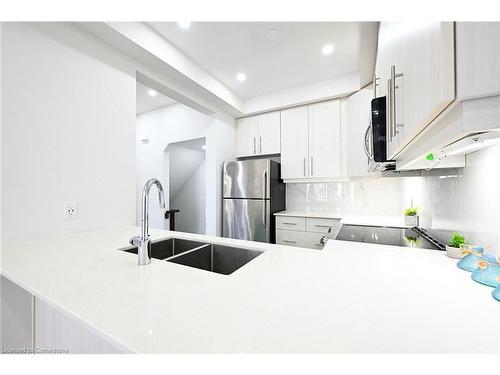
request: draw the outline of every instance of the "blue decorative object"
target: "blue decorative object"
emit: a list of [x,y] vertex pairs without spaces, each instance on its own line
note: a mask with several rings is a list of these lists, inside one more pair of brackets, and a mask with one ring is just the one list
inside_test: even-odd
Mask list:
[[500,286],[496,288],[495,288],[492,293],[492,296],[499,301],[500,301]]
[[478,282],[492,287],[496,287],[500,286],[500,258],[498,257],[483,254],[482,257],[483,259],[479,262],[479,266],[472,274],[472,279]]
[[457,264],[458,267],[466,271],[471,272],[475,271],[479,266],[479,262],[483,259],[482,254],[484,248],[480,246],[475,246],[463,251],[468,254],[461,258]]

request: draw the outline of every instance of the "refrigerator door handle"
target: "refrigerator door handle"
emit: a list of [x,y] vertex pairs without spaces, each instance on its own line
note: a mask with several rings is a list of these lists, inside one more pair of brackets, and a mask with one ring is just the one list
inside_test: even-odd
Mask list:
[[[267,198],[267,171],[264,171],[263,176],[263,195],[264,203]],[[262,215],[264,226],[265,227],[267,228],[267,215],[266,204],[264,204],[263,207],[262,211]]]

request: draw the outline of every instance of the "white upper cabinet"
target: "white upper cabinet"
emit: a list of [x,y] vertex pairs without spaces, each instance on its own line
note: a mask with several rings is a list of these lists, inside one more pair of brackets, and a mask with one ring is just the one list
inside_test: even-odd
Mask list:
[[490,96],[500,95],[500,22],[456,22],[456,36],[457,96],[459,100]]
[[310,180],[336,178],[341,176],[341,111],[339,100],[325,102],[281,111],[281,173],[283,179],[306,179]]
[[309,111],[307,106],[304,106],[281,111],[281,178],[286,179],[305,178],[309,176],[309,163],[308,136]]
[[265,114],[243,118],[238,120],[237,139],[237,157],[255,156],[280,153],[280,112],[272,112]]
[[388,157],[393,158],[455,99],[454,42],[454,26],[452,22],[408,22],[402,23],[382,22],[380,27],[376,74],[378,79],[377,96],[386,95],[388,104],[388,127],[387,131],[388,141]]
[[336,100],[310,105],[309,108],[309,176],[315,178],[320,178],[339,177],[341,173],[341,168],[340,153],[341,147],[340,130],[341,126],[340,109],[340,101]]
[[280,112],[278,111],[264,114],[257,116],[258,120],[259,146],[258,154],[279,154],[281,150],[280,145]]
[[237,137],[237,151],[238,157],[251,156],[255,155],[257,150],[258,124],[256,115],[252,117],[249,117],[238,120]]
[[342,158],[344,165],[343,175],[350,177],[359,176],[366,176],[370,174],[368,171],[368,158],[365,151],[365,136],[371,120],[371,101],[374,95],[372,87],[370,86],[348,97],[344,102],[345,110],[342,117]]

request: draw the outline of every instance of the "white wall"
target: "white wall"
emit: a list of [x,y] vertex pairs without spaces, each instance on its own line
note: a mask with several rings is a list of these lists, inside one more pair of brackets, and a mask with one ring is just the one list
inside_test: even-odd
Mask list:
[[500,196],[498,188],[500,184],[500,177],[497,171],[500,164],[500,145],[467,155],[465,168],[425,172],[423,177],[401,177],[382,178],[370,177],[353,179],[349,182],[333,183],[287,184],[287,209],[337,212],[340,216],[348,214],[401,216],[403,209],[410,206],[411,202],[420,209],[421,226],[445,230],[456,230],[464,233],[470,242],[489,246],[489,251],[500,255]]
[[[204,162],[206,157],[204,149],[201,148],[205,143],[205,138],[199,138],[195,140],[176,143],[171,143],[166,149],[166,155],[165,166],[169,168],[164,172],[169,175],[168,197],[171,201],[178,193],[178,192],[199,166],[200,164]],[[186,147],[187,145],[191,147]]]
[[[59,23],[40,23],[36,24],[4,23],[2,33],[2,225],[4,244],[63,234],[135,224],[135,212],[135,71],[134,67],[103,44],[71,25]],[[64,220],[63,211],[66,201],[77,201],[80,213],[77,220]]]
[[[165,171],[165,175],[168,176],[169,186],[164,188],[168,193],[169,208],[181,210],[176,215],[176,231],[205,234],[206,206],[205,202],[206,198],[206,186],[205,179],[206,165],[205,161],[206,155],[202,147],[205,143],[205,138],[200,138],[195,140],[170,144],[167,148],[165,157],[168,158],[168,163],[164,160],[169,169]],[[168,228],[168,221],[166,225]]]
[[[137,136],[136,140],[137,154],[137,220],[140,221],[141,199],[141,193],[144,183],[150,178],[154,177],[159,179],[166,188],[169,184],[168,177],[165,173],[165,163],[164,152],[169,144],[196,138],[206,137],[206,233],[214,235],[221,233],[221,198],[222,162],[226,160],[234,160],[236,153],[236,130],[234,120],[230,118],[219,118],[202,114],[182,104],[175,104],[137,116]],[[158,205],[151,201],[150,210],[150,227],[165,228],[165,222]],[[147,135],[150,142],[144,143],[140,141]]]
[[183,186],[171,200],[171,207],[181,209],[176,218],[176,230],[185,232],[205,234],[206,228],[205,224],[206,214],[206,206],[205,202],[206,196],[206,189],[205,176],[206,164],[204,159],[198,166]]

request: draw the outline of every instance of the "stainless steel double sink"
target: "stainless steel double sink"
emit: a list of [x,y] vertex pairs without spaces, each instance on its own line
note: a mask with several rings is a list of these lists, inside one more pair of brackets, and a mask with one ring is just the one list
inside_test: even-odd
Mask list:
[[[157,259],[203,270],[228,275],[240,268],[244,265],[263,253],[263,250],[247,249],[224,245],[188,240],[175,237],[157,240],[151,242],[151,257]],[[137,247],[129,247],[120,250],[130,253],[137,254]]]

